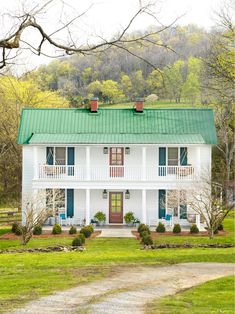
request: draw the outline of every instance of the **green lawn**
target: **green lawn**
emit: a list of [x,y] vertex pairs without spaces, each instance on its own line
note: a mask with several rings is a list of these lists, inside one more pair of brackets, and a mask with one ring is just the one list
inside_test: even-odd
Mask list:
[[[2,308],[6,310],[42,295],[50,293],[56,290],[68,288],[84,282],[86,282],[110,275],[121,267],[132,267],[137,264],[156,264],[171,264],[183,262],[235,262],[235,248],[223,249],[207,249],[203,248],[181,249],[141,250],[138,241],[134,239],[112,238],[97,238],[86,241],[86,251],[82,252],[34,253],[26,253],[0,254],[0,313]],[[55,237],[44,239],[33,239],[28,243],[27,247],[39,247],[60,244],[71,244],[72,239],[68,237]],[[231,242],[234,219],[232,217],[226,219],[225,226],[228,232],[225,236],[217,236],[214,241]],[[0,248],[20,248],[19,240],[0,240]],[[211,241],[204,237],[183,237],[185,242],[196,242]],[[180,237],[169,236],[169,241],[178,242]],[[1,233],[8,231],[2,227],[0,230]],[[166,243],[168,236],[161,236]]]
[[[198,104],[180,103],[171,102],[166,100],[167,101],[158,101],[153,103],[151,102],[145,102],[144,106],[146,107],[144,108],[197,108],[201,107],[206,108],[206,106],[204,105]],[[133,108],[134,104],[134,102],[128,102],[130,103],[112,104],[102,104],[102,102],[99,106],[102,108]]]
[[216,313],[220,313],[233,314],[235,307],[234,282],[234,276],[230,276],[210,281],[206,283],[190,289],[180,293],[174,296],[165,297],[161,299],[155,301],[151,303],[146,306],[146,314],[152,314],[156,313],[161,314],[166,314],[170,313],[179,314],[186,314],[190,313],[193,314]]
[[234,224],[235,220],[232,212],[224,221],[223,226],[224,224],[224,229],[227,233],[223,235],[218,235],[213,239],[212,240],[207,237],[209,236],[203,236],[199,235],[195,236],[186,236],[188,235],[182,236],[175,235],[171,236],[167,236],[163,234],[157,234],[157,236],[154,241],[154,243],[159,244],[165,243],[178,244],[188,243],[195,244],[208,244],[217,243],[221,244],[224,243],[231,244],[235,244],[234,230],[235,228]]

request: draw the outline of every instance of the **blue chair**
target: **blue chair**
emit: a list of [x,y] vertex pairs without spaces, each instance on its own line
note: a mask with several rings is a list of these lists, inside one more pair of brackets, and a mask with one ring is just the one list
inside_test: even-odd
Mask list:
[[172,226],[172,215],[170,214],[166,214],[165,219],[168,223],[169,221],[169,225]]

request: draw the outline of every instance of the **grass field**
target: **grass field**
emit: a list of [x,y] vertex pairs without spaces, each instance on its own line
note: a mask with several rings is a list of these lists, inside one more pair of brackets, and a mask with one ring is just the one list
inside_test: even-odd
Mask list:
[[172,313],[177,314],[186,314],[190,313],[193,314],[216,313],[220,313],[233,314],[235,307],[234,282],[235,279],[234,276],[230,276],[210,281],[206,283],[190,289],[180,293],[174,296],[166,297],[155,301],[151,303],[146,306],[146,314],[157,314],[155,313],[164,314]]
[[[197,108],[201,107],[206,108],[206,106],[205,105],[197,104],[182,103],[178,103],[166,101],[158,101],[153,103],[151,102],[145,102],[144,105],[145,108]],[[130,103],[112,104],[99,104],[100,108],[111,108],[109,109],[116,108],[133,108],[134,104],[134,102],[128,102]]]
[[[234,248],[224,249],[207,249],[203,248],[181,249],[141,250],[138,241],[134,239],[112,238],[97,238],[86,241],[86,252],[50,253],[26,253],[0,254],[0,309],[9,309],[39,296],[47,294],[57,290],[68,288],[84,282],[88,282],[94,280],[110,275],[122,267],[132,267],[138,264],[152,265],[171,264],[183,262],[235,262],[235,252]],[[33,239],[28,243],[27,247],[39,247],[57,244],[71,244],[71,238],[66,237],[62,238],[56,238],[37,239]],[[225,235],[215,237],[214,242],[229,243],[232,241],[232,235],[234,228],[234,218],[232,216],[226,219],[225,226],[228,233]],[[0,240],[0,248],[20,248],[19,240]],[[211,241],[204,237],[184,237],[189,242],[196,242]],[[170,236],[169,238],[172,243],[180,241],[178,236]],[[9,231],[9,227],[1,228],[2,233]],[[168,237],[163,235],[162,241],[166,242]]]

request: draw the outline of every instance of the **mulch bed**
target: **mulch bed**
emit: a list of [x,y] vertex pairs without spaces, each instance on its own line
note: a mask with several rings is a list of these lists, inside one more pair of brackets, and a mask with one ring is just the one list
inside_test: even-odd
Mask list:
[[[174,232],[167,231],[163,233],[158,233],[154,231],[151,231],[151,235],[152,239],[154,239],[160,236],[180,236],[195,237],[199,237],[197,236],[204,237],[208,237],[208,235],[207,231],[202,231],[196,234],[191,234],[190,232],[186,231],[180,231],[182,232],[178,234],[172,233]],[[132,231],[132,234],[138,239],[140,239],[140,236],[138,232],[136,231]],[[226,235],[226,232],[224,231],[219,231],[219,233],[215,235],[218,236]]]
[[[45,231],[40,235],[33,235],[32,239],[33,238],[37,239],[38,238],[55,238],[70,237],[72,238],[76,236],[76,234],[70,235],[68,231],[67,232],[65,231],[60,234],[55,235],[53,234],[49,231]],[[19,240],[21,236],[18,236],[10,232],[8,233],[6,233],[1,236],[0,235],[0,240]],[[90,238],[94,238],[102,232],[100,231],[95,231],[91,236]]]

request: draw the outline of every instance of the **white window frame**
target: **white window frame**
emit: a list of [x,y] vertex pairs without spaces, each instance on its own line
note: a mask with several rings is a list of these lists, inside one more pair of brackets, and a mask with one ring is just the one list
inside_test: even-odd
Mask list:
[[65,192],[65,203],[64,212],[66,220],[67,218],[67,189],[59,188],[58,189],[52,188],[53,189],[49,188],[48,190],[52,190],[53,192],[52,207],[53,212],[55,212],[56,211],[55,206],[55,195],[54,191],[57,190],[64,190]]

